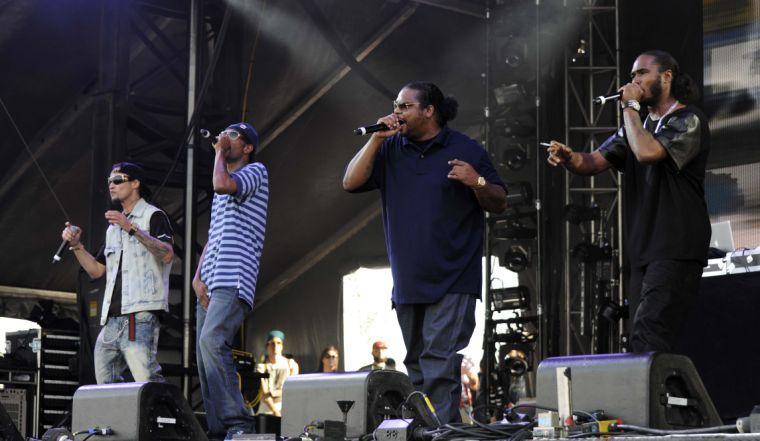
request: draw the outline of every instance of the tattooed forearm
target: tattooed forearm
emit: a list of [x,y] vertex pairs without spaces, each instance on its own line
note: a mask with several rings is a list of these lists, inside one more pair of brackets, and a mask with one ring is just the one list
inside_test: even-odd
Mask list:
[[164,242],[149,235],[147,232],[137,229],[134,235],[140,243],[144,245],[148,250],[152,254],[161,260],[165,263],[169,263],[173,257],[173,248],[170,243]]

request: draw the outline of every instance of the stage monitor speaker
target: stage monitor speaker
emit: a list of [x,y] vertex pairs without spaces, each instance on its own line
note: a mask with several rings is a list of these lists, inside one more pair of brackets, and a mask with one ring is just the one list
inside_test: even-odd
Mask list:
[[679,429],[721,426],[721,420],[690,359],[686,356],[654,352],[635,354],[612,354],[548,358],[539,365],[537,373],[537,406],[558,408],[556,370],[560,367],[570,367],[572,404],[574,410],[592,411],[603,410],[608,416],[622,419],[623,423],[661,429]]
[[166,383],[146,382],[148,383],[120,383],[82,386],[74,393],[72,411],[72,432],[80,431],[95,427],[103,428],[109,425],[114,433],[106,438],[110,441],[157,441],[161,440],[190,441],[203,441],[207,440],[204,430],[195,418],[192,410],[176,386]]
[[282,418],[281,432],[285,436],[296,436],[302,433],[305,426],[314,421],[343,421],[343,414],[336,401],[354,401],[347,414],[346,425],[346,438],[357,438],[367,433],[371,433],[384,419],[402,417],[400,408],[408,396],[414,389],[406,374],[393,370],[374,370],[376,371],[329,374],[310,374],[287,377],[283,387]]

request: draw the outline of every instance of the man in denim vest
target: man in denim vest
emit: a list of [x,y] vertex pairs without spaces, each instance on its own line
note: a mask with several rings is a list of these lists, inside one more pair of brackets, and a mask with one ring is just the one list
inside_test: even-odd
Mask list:
[[80,264],[93,279],[107,275],[101,317],[102,329],[97,340],[94,357],[96,379],[99,384],[123,381],[122,375],[127,366],[135,381],[164,381],[156,356],[159,331],[158,312],[168,310],[169,275],[173,256],[171,225],[165,213],[144,200],[150,193],[143,183],[144,170],[136,164],[124,162],[114,165],[108,180],[109,190],[112,202],[121,204],[122,210],[107,210],[104,216],[109,223],[105,243],[96,256],[91,255],[81,244],[82,229],[67,223],[62,233]]

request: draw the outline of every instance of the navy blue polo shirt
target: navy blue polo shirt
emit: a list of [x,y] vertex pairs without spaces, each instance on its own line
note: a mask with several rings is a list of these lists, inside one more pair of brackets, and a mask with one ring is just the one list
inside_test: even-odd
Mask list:
[[353,192],[362,192],[379,189],[381,193],[383,221],[387,247],[394,283],[392,298],[395,304],[417,304],[434,303],[448,293],[470,294],[480,296],[481,289],[484,222],[484,212],[477,200],[473,190],[460,182],[446,178],[451,168],[447,161],[457,159],[467,162],[490,183],[504,186],[483,147],[462,133],[445,128],[425,146],[419,146],[399,134],[385,140],[376,156],[370,180]]

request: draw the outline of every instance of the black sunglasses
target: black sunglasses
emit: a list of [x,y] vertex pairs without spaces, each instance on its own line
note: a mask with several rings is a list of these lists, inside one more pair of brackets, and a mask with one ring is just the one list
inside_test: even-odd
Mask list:
[[116,175],[114,176],[110,176],[107,180],[108,185],[112,184],[119,185],[125,182],[127,182],[133,180],[133,179],[128,176],[124,175]]

